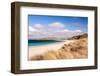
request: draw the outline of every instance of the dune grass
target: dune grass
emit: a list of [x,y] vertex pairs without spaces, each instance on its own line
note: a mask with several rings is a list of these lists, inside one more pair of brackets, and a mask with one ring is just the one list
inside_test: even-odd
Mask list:
[[72,42],[68,44],[64,44],[61,48],[56,51],[55,51],[50,48],[49,51],[48,51],[41,55],[33,56],[32,56],[30,60],[50,60],[63,59],[76,59],[87,58],[88,56],[88,49],[87,44],[88,46],[87,38],[83,38],[81,39],[75,40],[75,42]]

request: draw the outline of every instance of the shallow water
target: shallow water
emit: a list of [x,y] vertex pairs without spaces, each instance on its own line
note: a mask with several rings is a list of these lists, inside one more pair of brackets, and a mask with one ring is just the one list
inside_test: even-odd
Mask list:
[[56,43],[60,43],[65,41],[63,40],[28,40],[28,46],[38,46],[51,44]]

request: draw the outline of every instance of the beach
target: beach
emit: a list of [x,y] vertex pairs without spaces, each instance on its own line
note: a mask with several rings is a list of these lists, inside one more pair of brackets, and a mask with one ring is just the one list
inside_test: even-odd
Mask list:
[[76,40],[64,40],[64,42],[54,43],[46,45],[36,46],[30,46],[29,49],[29,60],[34,56],[40,55],[44,54],[44,53],[52,50],[56,51],[61,48],[64,44],[68,44],[75,41]]

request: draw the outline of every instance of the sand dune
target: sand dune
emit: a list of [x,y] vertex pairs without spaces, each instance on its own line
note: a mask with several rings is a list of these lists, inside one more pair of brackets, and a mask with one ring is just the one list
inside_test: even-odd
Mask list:
[[[40,46],[35,46],[29,47],[29,59],[34,56],[40,55],[45,53],[53,50],[54,51],[56,51],[61,48],[64,44],[67,44],[74,41],[75,40],[64,40],[64,42],[56,43],[46,45]],[[52,50],[51,50],[51,49],[52,49]]]
[[65,42],[52,44],[44,46],[36,47],[30,47],[29,50],[29,60],[47,60],[62,59],[73,59],[78,58],[76,59],[81,58],[87,58],[88,57],[88,53],[87,48],[88,50],[87,45],[87,38],[81,38],[83,39],[73,40],[66,40]]

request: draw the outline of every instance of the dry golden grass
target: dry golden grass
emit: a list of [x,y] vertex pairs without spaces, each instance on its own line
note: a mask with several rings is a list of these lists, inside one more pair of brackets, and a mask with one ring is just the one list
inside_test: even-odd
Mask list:
[[62,59],[74,59],[87,58],[88,56],[88,51],[87,44],[88,46],[87,39],[88,38],[84,38],[82,39],[77,40],[74,42],[72,42],[68,44],[64,44],[63,47],[62,46],[59,50],[53,51],[55,50],[51,50],[47,52],[42,55],[33,56],[31,59],[32,60],[49,60]]

